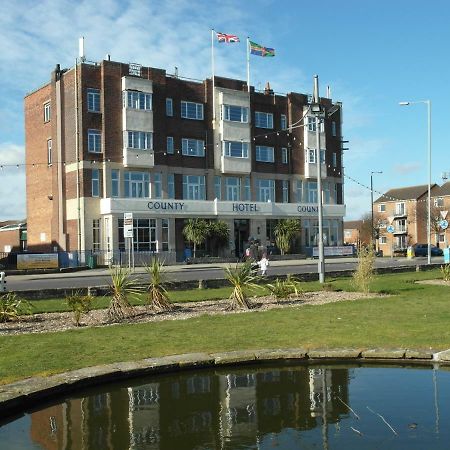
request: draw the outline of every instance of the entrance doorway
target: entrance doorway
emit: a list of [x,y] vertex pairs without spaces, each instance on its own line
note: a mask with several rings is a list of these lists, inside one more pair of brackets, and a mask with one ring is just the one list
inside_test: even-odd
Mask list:
[[250,228],[250,223],[249,219],[234,219],[234,229],[235,251],[235,256],[239,258],[243,256],[245,248],[249,238]]

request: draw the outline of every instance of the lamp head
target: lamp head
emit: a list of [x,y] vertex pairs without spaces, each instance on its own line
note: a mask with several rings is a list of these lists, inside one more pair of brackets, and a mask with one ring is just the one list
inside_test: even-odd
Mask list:
[[408,101],[403,101],[399,102],[399,105],[402,106],[406,106],[410,105],[410,102]]

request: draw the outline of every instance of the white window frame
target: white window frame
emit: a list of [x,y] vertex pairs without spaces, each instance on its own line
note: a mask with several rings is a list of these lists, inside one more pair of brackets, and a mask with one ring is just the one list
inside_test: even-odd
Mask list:
[[[192,120],[203,120],[204,118],[203,107],[205,106],[201,103],[199,103],[188,101],[181,100],[181,118]],[[189,110],[189,108],[191,108],[193,107],[195,108],[195,112]]]
[[284,164],[288,164],[289,160],[288,155],[288,148],[286,147],[282,147],[281,150],[281,162]]
[[240,201],[241,199],[241,179],[238,177],[225,177],[225,200],[228,201]]
[[102,133],[100,130],[94,129],[88,129],[88,152],[91,153],[102,153]]
[[287,128],[287,116],[285,114],[281,114],[280,120],[280,124],[281,130],[286,130]]
[[332,136],[335,137],[337,136],[337,125],[335,121],[333,121],[332,120],[331,125]]
[[169,154],[174,154],[174,138],[171,136],[167,136],[166,141],[166,152]]
[[[275,202],[275,180],[271,179],[259,178],[256,181],[256,187],[257,201],[262,202],[269,202],[267,201]],[[266,184],[268,185],[263,185]]]
[[438,242],[441,243],[445,243],[445,234],[439,233],[438,236]]
[[51,104],[50,102],[46,102],[44,105],[44,123],[50,122],[51,118]]
[[317,131],[316,130],[316,118],[312,116],[309,116],[307,117],[308,121],[308,131],[313,132]]
[[250,177],[245,177],[244,180],[244,201],[251,201],[251,184]]
[[167,198],[170,199],[174,199],[175,197],[175,178],[173,173],[168,173],[167,176]]
[[128,171],[124,173],[124,198],[150,198],[150,174],[147,172],[142,172]]
[[166,116],[173,117],[173,99],[171,98],[166,98]]
[[92,197],[99,197],[100,195],[100,173],[99,169],[95,168],[96,169],[91,169],[91,193]]
[[149,132],[137,131],[128,130],[126,133],[127,142],[126,140],[126,148],[136,149],[141,150],[153,150],[153,133]]
[[256,146],[255,149],[255,157],[256,161],[261,162],[266,162],[273,163],[274,161],[274,147],[264,146]]
[[199,175],[201,176],[193,175],[183,175],[183,199],[188,200],[206,200],[206,195],[205,176]]
[[438,197],[434,198],[434,206],[437,207],[443,207],[444,205],[444,198],[442,197]]
[[101,112],[100,107],[101,109],[100,102],[100,89],[92,88],[87,88],[87,106],[88,112],[93,112],[97,113]]
[[387,237],[384,235],[383,235],[379,237],[379,244],[382,245],[387,244]]
[[126,90],[128,91],[124,91],[124,98],[123,96],[124,105],[127,109],[131,109],[143,111],[152,111],[152,95],[153,94],[139,91]]
[[255,111],[255,127],[260,128],[271,129],[275,128],[273,126],[273,113],[263,112],[259,111]]
[[160,199],[162,198],[162,174],[159,172],[154,172],[152,177],[153,179],[151,187],[151,198]]
[[289,180],[282,180],[282,202],[285,203],[289,203]]
[[382,203],[378,205],[378,212],[386,212],[386,204]]
[[318,203],[318,193],[317,182],[315,181],[308,181],[307,184],[307,203],[311,203],[314,204]]
[[101,248],[101,220],[99,219],[93,219],[92,224],[92,251],[95,252],[99,252]]
[[164,251],[169,251],[170,234],[169,219],[165,218],[161,218],[161,250]]
[[297,179],[296,182],[296,200],[298,203],[302,203],[303,201],[303,180],[299,179]]
[[201,157],[205,157],[205,150],[204,141],[202,140],[187,138],[182,138],[182,155],[186,156]]
[[[249,108],[244,106],[232,105],[224,104],[223,107],[223,120],[233,122],[244,123],[248,123],[248,114]],[[241,119],[237,119],[233,118],[236,117],[234,113],[238,112],[236,111],[233,112],[233,109],[239,109],[241,113],[236,115],[241,117],[239,118]]]
[[214,179],[214,190],[215,198],[217,198],[217,200],[221,200],[222,196],[221,188],[222,186],[222,181],[221,176],[215,176]]
[[406,203],[404,202],[397,202],[395,208],[395,215],[402,215],[406,214]]
[[248,142],[234,141],[223,141],[223,152],[224,156],[228,157],[239,158],[248,158],[248,152],[249,144]]
[[112,169],[111,172],[111,197],[115,198],[120,197],[120,171],[117,169]]
[[52,164],[52,139],[48,139],[47,142],[47,162],[48,166],[51,166]]

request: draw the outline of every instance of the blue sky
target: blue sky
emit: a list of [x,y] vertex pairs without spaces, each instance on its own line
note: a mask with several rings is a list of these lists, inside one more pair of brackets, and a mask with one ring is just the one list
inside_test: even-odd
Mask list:
[[[448,114],[450,67],[447,51],[450,40],[450,2],[437,0],[427,3],[416,0],[324,0],[320,2],[256,0],[249,2],[240,0],[94,1],[44,0],[38,1],[3,1],[5,7],[0,17],[0,32],[3,47],[0,53],[0,165],[24,163],[24,133],[23,96],[46,83],[54,66],[71,67],[78,53],[78,37],[85,36],[86,58],[97,62],[110,52],[113,60],[165,68],[170,74],[177,65],[180,75],[200,79],[210,76],[210,29],[239,35],[244,42],[247,35],[259,44],[275,48],[276,58],[251,57],[251,81],[258,89],[268,81],[276,92],[312,92],[313,74],[319,74],[321,94],[325,95],[326,85],[330,85],[333,99],[344,103],[344,138],[350,140],[344,161],[346,174],[366,185],[370,185],[370,170],[383,170],[383,175],[374,175],[375,189],[381,191],[396,187],[427,183],[427,127],[426,104],[398,107],[398,101],[431,99],[432,103],[433,165],[433,182],[441,182],[441,171],[450,171],[449,144],[450,118]],[[5,167],[0,173],[0,219],[25,218],[25,179],[23,167]],[[216,75],[246,79],[245,47],[243,43],[216,46]],[[345,201],[347,205],[347,219],[355,219],[370,210],[370,191],[346,178],[345,183]]]

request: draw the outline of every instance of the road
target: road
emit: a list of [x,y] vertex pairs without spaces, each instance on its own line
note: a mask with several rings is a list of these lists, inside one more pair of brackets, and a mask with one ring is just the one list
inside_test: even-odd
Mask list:
[[[108,269],[104,268],[68,273],[29,275],[8,275],[7,280],[7,286],[9,291],[34,290],[60,288],[78,288],[92,286],[104,286],[110,284],[110,277]],[[228,264],[200,264],[198,265],[184,265],[170,266],[166,268],[171,281],[207,280],[224,278],[223,268]],[[293,261],[272,261],[268,271],[268,275],[277,275],[313,273],[317,273],[317,260],[297,260]],[[403,258],[376,258],[375,268],[388,267],[426,265],[426,257],[410,260]],[[353,258],[326,259],[326,272],[355,269],[357,259]],[[135,274],[136,278],[143,280],[149,279],[142,268],[137,268]],[[436,257],[432,259],[432,263],[443,263],[443,257]]]

